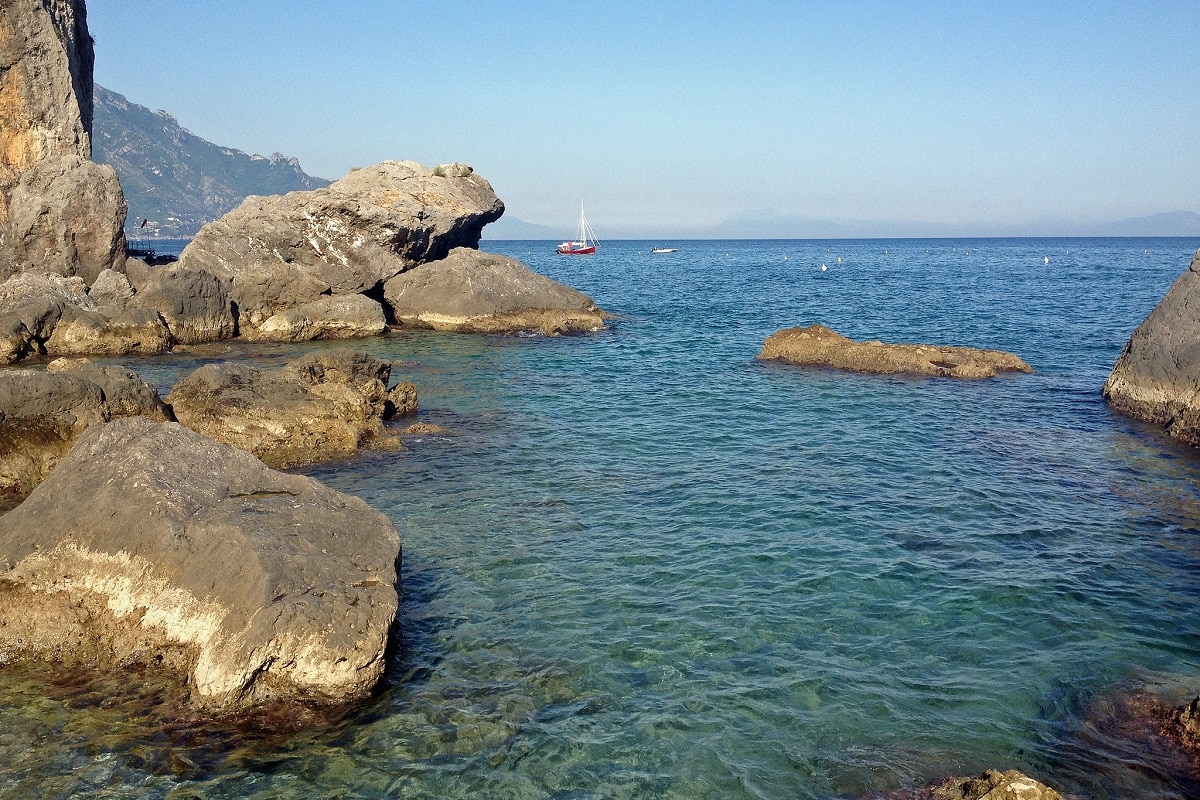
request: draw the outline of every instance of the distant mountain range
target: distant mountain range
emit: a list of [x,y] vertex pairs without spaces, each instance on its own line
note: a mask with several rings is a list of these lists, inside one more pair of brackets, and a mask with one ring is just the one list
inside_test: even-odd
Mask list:
[[127,227],[130,238],[185,238],[193,236],[204,223],[221,217],[250,195],[268,195],[325,187],[331,182],[305,174],[297,160],[276,153],[267,158],[210,143],[180,126],[176,119],[165,111],[152,111],[98,85],[94,90],[93,159],[115,167],[129,208]]

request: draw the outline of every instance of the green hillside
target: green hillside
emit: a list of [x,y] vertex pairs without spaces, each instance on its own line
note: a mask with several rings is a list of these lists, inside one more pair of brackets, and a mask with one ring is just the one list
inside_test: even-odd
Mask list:
[[[204,223],[219,218],[239,204],[246,196],[278,194],[327,186],[329,181],[304,174],[297,160],[276,153],[268,158],[213,144],[182,128],[174,117],[164,111],[153,112],[97,85],[94,93],[93,159],[116,168],[129,208],[127,227],[131,238],[186,238],[194,235]],[[142,219],[148,220],[144,228],[138,229]]]

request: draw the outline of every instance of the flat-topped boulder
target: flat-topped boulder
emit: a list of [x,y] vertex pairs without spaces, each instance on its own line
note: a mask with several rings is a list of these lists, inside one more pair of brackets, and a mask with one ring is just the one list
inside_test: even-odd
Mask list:
[[0,371],[0,497],[15,499],[28,495],[55,467],[90,426],[123,416],[142,416],[155,420],[170,420],[171,412],[162,402],[156,390],[128,369],[114,365],[100,366],[81,361],[58,361],[53,371],[16,369]]
[[412,384],[401,384],[389,391],[391,365],[362,352],[335,350],[309,354],[269,373],[237,362],[204,365],[175,384],[165,398],[180,423],[214,439],[254,454],[270,465],[278,468],[321,462],[351,454],[362,447],[400,449],[399,437],[388,432],[383,420],[394,414],[415,412],[415,401],[399,410],[392,398],[405,402],[408,394],[416,395]]
[[910,344],[888,344],[878,341],[855,341],[841,335],[825,326],[817,325],[787,329],[768,336],[757,358],[761,360],[780,360],[798,365],[826,367],[866,373],[967,378],[990,378],[1004,371],[1032,373],[1033,369],[1022,359],[1008,352],[963,347]]
[[607,316],[587,295],[536,273],[520,262],[504,256],[494,255],[467,248],[456,248],[444,259],[423,264],[391,279],[384,285],[384,296],[397,323],[405,326],[468,333],[501,333],[521,331],[540,331],[546,334],[589,332],[603,328]]
[[1103,387],[1102,394],[1113,408],[1132,417],[1163,426],[1171,436],[1194,446],[1200,446],[1200,305],[1200,252],[1196,253],[1188,269],[1182,273],[1159,303],[1133,333]]
[[241,331],[257,328],[277,313],[316,301],[323,295],[358,294],[377,290],[384,282],[419,263],[444,258],[455,246],[478,247],[483,226],[501,217],[504,207],[488,183],[463,164],[432,170],[410,161],[387,161],[372,167],[356,170],[325,188],[270,197],[250,197],[223,218],[205,226],[183,252],[178,265],[184,269],[205,269],[225,281],[238,312]]
[[359,499],[336,492],[309,478],[272,471],[248,453],[215,442],[177,424],[135,418],[91,427],[48,479],[17,508],[0,517],[0,664],[24,658],[110,667],[132,666],[175,673],[185,680],[194,705],[204,710],[239,710],[260,704],[292,701],[339,703],[368,695],[383,671],[385,649],[398,606],[396,583],[401,541],[393,523]]

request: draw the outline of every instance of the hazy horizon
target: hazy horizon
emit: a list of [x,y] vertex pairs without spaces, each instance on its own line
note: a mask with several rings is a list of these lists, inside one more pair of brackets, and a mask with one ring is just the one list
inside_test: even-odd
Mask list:
[[[1196,124],[1194,95],[1200,76],[1191,40],[1200,20],[1195,3],[983,3],[795,4],[786,3],[694,4],[683,12],[668,4],[523,4],[517,9],[482,3],[349,2],[336,8],[304,0],[273,8],[224,0],[198,5],[140,0],[92,0],[87,11],[96,49],[95,81],[151,109],[165,109],[203,139],[252,153],[294,155],[308,174],[336,180],[352,168],[397,158],[433,165],[462,160],[491,182],[513,217],[570,234],[583,197],[596,231],[702,231],[758,209],[799,220],[904,222],[956,229],[1018,227],[1031,221],[1060,218],[1085,227],[1175,211],[1200,212],[1200,125]],[[171,57],[144,63],[156,49]]]

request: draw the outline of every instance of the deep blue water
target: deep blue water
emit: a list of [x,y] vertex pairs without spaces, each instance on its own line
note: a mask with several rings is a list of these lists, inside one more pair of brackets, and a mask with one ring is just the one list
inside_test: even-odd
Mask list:
[[[1200,693],[1200,457],[1154,429],[1110,412],[1098,393],[1126,339],[1188,264],[1200,241],[1180,239],[679,242],[676,254],[650,255],[651,242],[609,242],[593,257],[556,257],[549,242],[484,242],[589,295],[615,317],[604,333],[564,339],[402,333],[360,343],[418,384],[422,418],[452,433],[410,438],[405,452],[365,454],[306,472],[389,513],[404,537],[402,639],[380,696],[345,720],[297,735],[186,734],[147,727],[90,689],[46,691],[36,673],[0,676],[0,790],[5,796],[276,797],[831,798],[913,786],[941,776],[1016,767],[1081,798],[1184,798],[1198,791],[1158,758],[1114,736],[1122,696],[1145,688],[1179,700]],[[753,358],[770,332],[817,321],[855,338],[969,345],[1015,351],[1038,371],[975,382],[871,376],[759,363]],[[165,388],[207,356],[192,353],[134,366]],[[229,351],[268,367],[305,348],[261,345]]]

